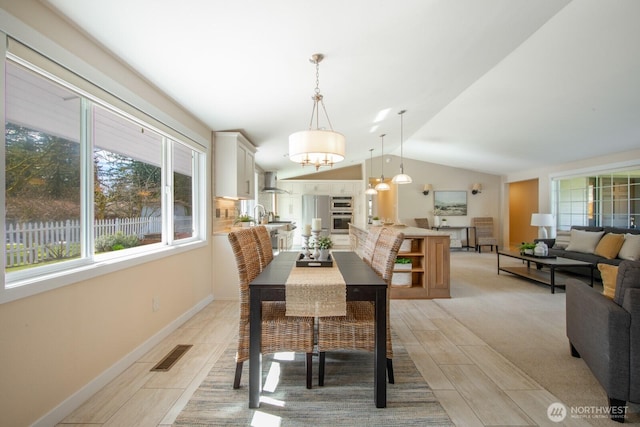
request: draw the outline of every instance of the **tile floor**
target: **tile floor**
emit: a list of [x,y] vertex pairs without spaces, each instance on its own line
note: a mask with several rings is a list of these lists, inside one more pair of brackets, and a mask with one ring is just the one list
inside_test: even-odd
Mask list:
[[[403,342],[418,368],[452,419],[458,426],[521,425],[556,425],[545,416],[548,405],[558,400],[481,340],[431,300],[392,300],[392,327]],[[59,424],[63,427],[83,425],[126,426],[167,426],[171,424],[228,345],[234,341],[237,321],[237,301],[214,301],[182,326]],[[193,344],[193,348],[168,372],[149,372],[176,344]],[[566,420],[565,425],[590,425],[580,420]]]

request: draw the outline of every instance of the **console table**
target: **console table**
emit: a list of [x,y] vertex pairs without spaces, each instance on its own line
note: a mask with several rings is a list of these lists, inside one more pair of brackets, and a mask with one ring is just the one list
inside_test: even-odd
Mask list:
[[461,249],[465,247],[468,251],[470,248],[475,250],[475,246],[470,246],[470,234],[469,230],[474,229],[475,231],[475,226],[433,226],[432,229],[438,231],[443,231],[454,230],[456,231],[465,230],[466,234],[466,239],[465,244],[461,246]]

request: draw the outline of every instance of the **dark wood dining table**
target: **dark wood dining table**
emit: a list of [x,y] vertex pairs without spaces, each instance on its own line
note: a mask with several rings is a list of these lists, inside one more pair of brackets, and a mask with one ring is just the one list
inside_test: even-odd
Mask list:
[[[386,386],[386,358],[387,284],[381,277],[354,252],[336,252],[331,253],[346,283],[346,301],[372,301],[375,305],[376,324],[374,358],[374,401],[377,408],[386,408],[387,393]],[[262,365],[261,348],[262,328],[261,319],[262,315],[261,308],[263,301],[285,301],[285,284],[292,268],[308,268],[313,275],[313,271],[325,267],[294,267],[299,252],[280,252],[250,284],[250,343],[249,408],[259,408],[262,385]]]

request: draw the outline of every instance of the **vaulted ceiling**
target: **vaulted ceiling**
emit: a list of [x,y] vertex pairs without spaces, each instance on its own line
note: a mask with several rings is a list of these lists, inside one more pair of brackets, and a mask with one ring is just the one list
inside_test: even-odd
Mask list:
[[[400,120],[397,112],[404,109],[404,157],[501,175],[640,147],[640,1],[634,0],[348,0],[239,0],[235,1],[211,0],[112,0],[92,3],[85,0],[45,0],[51,7],[215,130],[241,130],[259,148],[255,160],[265,170],[276,170],[280,179],[313,172],[287,160],[289,134],[308,128],[317,72],[308,59],[315,53],[324,53],[318,81],[333,128],[347,137],[347,158],[335,167],[351,166],[369,158],[371,147],[380,156],[380,134],[385,133],[385,154],[400,155]],[[389,112],[376,123],[380,112]]]

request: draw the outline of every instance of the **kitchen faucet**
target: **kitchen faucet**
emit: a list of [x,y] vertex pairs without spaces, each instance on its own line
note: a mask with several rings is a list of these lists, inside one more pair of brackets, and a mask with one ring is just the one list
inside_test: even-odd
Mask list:
[[[256,205],[254,208],[254,218],[256,222],[256,224],[261,224],[262,222],[262,217],[266,215],[266,208],[261,204],[256,204]],[[258,216],[257,214],[256,216],[256,209],[259,209],[257,208],[262,208],[262,214]]]

